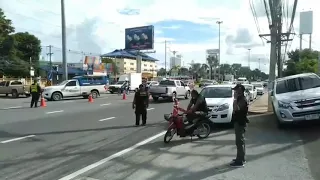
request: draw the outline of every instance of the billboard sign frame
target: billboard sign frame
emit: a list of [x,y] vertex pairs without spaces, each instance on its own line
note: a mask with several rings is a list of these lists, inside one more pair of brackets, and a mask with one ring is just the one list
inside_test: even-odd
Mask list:
[[206,51],[207,55],[212,55],[219,54],[219,49],[207,49]]
[[153,50],[154,48],[154,26],[152,25],[148,25],[150,26],[145,26],[130,28],[126,28],[125,31],[125,49],[128,50]]

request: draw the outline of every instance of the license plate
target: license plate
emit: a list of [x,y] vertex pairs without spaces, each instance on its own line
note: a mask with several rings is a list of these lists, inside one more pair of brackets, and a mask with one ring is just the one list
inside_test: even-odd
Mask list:
[[310,120],[319,119],[319,114],[312,114],[310,115],[306,115],[305,118],[306,120]]

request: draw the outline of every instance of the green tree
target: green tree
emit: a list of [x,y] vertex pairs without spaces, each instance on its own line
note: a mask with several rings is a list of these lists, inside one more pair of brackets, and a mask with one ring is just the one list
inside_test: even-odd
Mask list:
[[213,71],[211,70],[214,70],[213,77],[215,78],[216,73],[216,69],[219,65],[218,59],[217,56],[209,55],[206,60],[207,60],[210,70],[210,79],[212,79],[212,73]]
[[0,7],[0,44],[4,39],[4,38],[15,31],[15,29],[12,25],[12,21],[9,19],[7,19],[2,9]]
[[165,69],[164,68],[160,68],[157,73],[158,76],[165,76],[166,74]]
[[296,64],[296,68],[297,72],[302,73],[306,73],[311,72],[316,73],[317,71],[318,64],[317,59],[303,59],[303,60],[297,63]]

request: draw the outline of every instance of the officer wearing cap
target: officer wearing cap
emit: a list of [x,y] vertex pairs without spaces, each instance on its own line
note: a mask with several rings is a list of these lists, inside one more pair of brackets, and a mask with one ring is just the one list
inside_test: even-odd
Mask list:
[[237,155],[230,165],[230,166],[235,167],[243,167],[246,162],[245,157],[245,138],[244,136],[246,131],[247,123],[249,122],[247,118],[248,108],[248,104],[244,95],[245,89],[244,85],[238,84],[233,88],[234,92],[234,98],[233,109],[232,122],[234,123],[236,142],[237,151]]
[[149,95],[145,88],[143,84],[139,85],[139,90],[135,93],[133,102],[132,107],[134,110],[135,108],[136,121],[135,125],[138,126],[139,126],[140,122],[140,116],[142,116],[142,124],[143,126],[146,125],[147,115],[147,109],[149,105]]
[[31,98],[31,102],[30,107],[32,108],[34,105],[36,108],[41,94],[41,88],[37,82],[37,80],[34,80],[33,84],[30,87]]

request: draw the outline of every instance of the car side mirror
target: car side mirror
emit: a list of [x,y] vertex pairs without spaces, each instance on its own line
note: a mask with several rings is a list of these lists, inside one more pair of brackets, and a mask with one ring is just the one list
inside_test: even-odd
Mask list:
[[272,89],[270,92],[270,96],[274,96],[274,91]]

